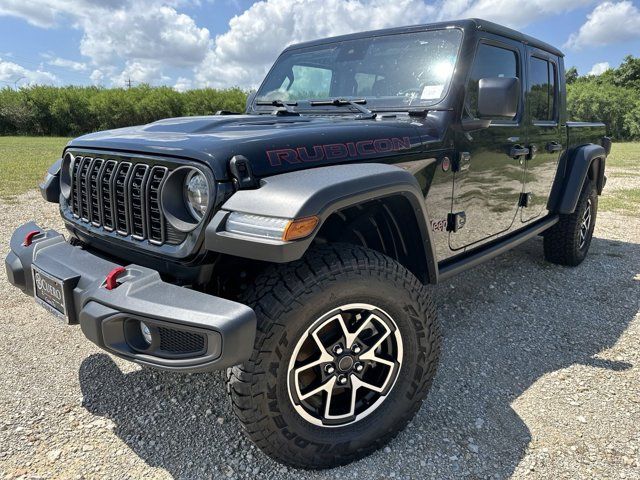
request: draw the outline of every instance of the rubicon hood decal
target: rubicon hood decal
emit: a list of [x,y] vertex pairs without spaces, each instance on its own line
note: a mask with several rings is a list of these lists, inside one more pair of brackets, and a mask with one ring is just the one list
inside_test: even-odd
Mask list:
[[283,163],[292,164],[296,164],[326,160],[331,161],[351,158],[355,159],[365,157],[411,149],[411,139],[407,136],[400,138],[381,138],[370,140],[363,140],[355,142],[323,144],[310,147],[303,146],[295,148],[289,148],[269,150],[266,152],[270,165],[274,167],[278,167],[283,165]]

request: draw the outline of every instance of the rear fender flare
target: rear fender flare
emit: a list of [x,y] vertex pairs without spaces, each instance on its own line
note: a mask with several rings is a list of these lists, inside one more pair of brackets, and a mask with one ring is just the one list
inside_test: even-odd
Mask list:
[[550,209],[551,211],[563,214],[569,214],[575,211],[582,188],[586,179],[590,176],[595,181],[598,193],[601,194],[605,181],[604,173],[606,156],[606,150],[600,145],[591,144],[580,147],[570,154],[570,159],[567,165],[566,174],[561,178],[558,186],[563,187],[558,189],[560,193],[558,200]]

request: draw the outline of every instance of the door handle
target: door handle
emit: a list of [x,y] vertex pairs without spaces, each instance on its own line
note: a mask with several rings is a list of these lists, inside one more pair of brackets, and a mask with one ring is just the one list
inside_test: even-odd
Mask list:
[[547,144],[546,147],[547,152],[552,153],[558,152],[562,150],[562,145],[559,143],[554,141]]
[[511,148],[509,152],[509,156],[515,159],[528,155],[530,151],[529,148],[526,148],[519,145],[518,145],[511,147]]

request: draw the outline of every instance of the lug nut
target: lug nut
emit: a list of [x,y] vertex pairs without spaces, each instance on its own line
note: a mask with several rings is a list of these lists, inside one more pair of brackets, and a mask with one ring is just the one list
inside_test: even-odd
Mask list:
[[338,379],[338,383],[341,385],[345,385],[347,382],[347,377],[343,375],[341,375]]
[[362,349],[361,348],[358,344],[355,344],[351,349],[354,354],[358,354],[360,353]]
[[328,374],[332,374],[335,372],[335,368],[333,365],[329,364],[325,366],[325,372]]
[[358,372],[362,372],[364,368],[364,366],[360,363],[356,363],[354,367],[355,371]]
[[336,345],[333,350],[333,352],[337,355],[341,355],[343,352],[344,351],[341,345]]

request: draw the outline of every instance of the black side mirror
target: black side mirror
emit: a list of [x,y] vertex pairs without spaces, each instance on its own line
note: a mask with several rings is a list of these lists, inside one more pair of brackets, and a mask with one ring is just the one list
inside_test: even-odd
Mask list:
[[245,113],[249,113],[249,110],[251,106],[252,105],[257,93],[257,91],[251,91],[247,96],[245,108]]
[[480,78],[478,92],[478,109],[479,117],[483,119],[492,118],[512,119],[517,115],[520,96],[520,82],[519,78],[505,77]]

